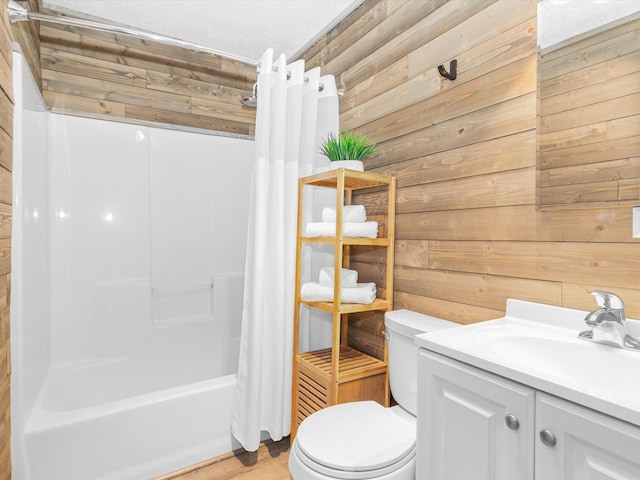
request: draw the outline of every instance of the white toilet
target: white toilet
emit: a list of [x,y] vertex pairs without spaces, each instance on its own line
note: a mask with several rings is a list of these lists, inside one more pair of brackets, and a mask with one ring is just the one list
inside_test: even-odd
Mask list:
[[417,391],[417,347],[414,343],[414,335],[457,326],[458,324],[407,310],[398,310],[385,313],[385,324],[388,343],[388,363],[391,392],[398,405],[386,409],[374,401],[363,401],[341,404],[324,409],[311,415],[301,423],[289,454],[289,470],[293,480],[365,479],[392,480],[413,480],[415,475]]

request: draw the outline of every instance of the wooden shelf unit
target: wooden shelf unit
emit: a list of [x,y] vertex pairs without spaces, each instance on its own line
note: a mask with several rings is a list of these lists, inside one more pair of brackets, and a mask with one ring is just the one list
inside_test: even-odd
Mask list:
[[[366,172],[338,169],[299,179],[298,200],[298,228],[296,260],[296,288],[294,318],[294,343],[291,441],[295,436],[299,425],[308,415],[328,406],[357,400],[374,400],[388,407],[390,398],[388,378],[386,341],[382,360],[370,356],[347,345],[348,331],[348,314],[372,311],[390,311],[393,304],[394,241],[395,231],[395,193],[396,181],[394,177]],[[334,270],[339,273],[341,268],[348,268],[350,247],[360,245],[386,248],[386,267],[385,286],[382,298],[376,298],[372,304],[341,303],[341,275],[335,275],[334,302],[310,302],[300,299],[302,249],[305,244],[334,245]],[[383,235],[377,238],[343,237],[343,206],[351,204],[352,191],[386,186],[388,195],[387,208],[387,220]],[[308,186],[331,188],[336,190],[336,237],[307,237],[302,234],[304,228],[302,215],[305,189]],[[309,307],[332,314],[332,335],[331,348],[303,353],[299,353],[300,311],[303,306]]]

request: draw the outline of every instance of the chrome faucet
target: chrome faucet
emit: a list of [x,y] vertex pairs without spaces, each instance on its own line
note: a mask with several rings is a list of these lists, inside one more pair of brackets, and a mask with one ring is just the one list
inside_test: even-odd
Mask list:
[[598,343],[625,349],[640,351],[640,340],[636,339],[628,332],[625,321],[625,315],[624,304],[621,298],[610,292],[598,290],[594,290],[589,293],[595,296],[596,302],[600,308],[589,313],[585,319],[586,324],[593,328],[579,333],[579,338]]

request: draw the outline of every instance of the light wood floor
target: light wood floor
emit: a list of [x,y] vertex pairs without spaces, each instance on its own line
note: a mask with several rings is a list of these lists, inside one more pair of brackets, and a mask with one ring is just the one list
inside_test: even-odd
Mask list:
[[277,442],[266,442],[261,444],[257,452],[247,452],[243,450],[229,453],[194,466],[157,478],[156,480],[226,480],[230,479],[247,480],[291,480],[287,467],[289,447],[289,437]]

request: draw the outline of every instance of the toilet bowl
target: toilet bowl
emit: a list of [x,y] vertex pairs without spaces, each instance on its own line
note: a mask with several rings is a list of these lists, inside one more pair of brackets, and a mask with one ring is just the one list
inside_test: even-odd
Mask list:
[[399,407],[385,408],[373,401],[365,401],[342,404],[326,408],[312,415],[301,424],[290,453],[289,469],[294,479],[367,479],[371,478],[394,479],[411,479],[415,454],[416,419]]
[[393,480],[413,480],[415,475],[417,390],[417,349],[412,338],[418,334],[457,326],[457,324],[407,310],[398,310],[385,313],[386,337],[388,341],[388,362],[391,391],[398,405],[386,408],[373,401],[363,401],[340,404],[315,412],[304,420],[299,427],[289,454],[289,471],[294,480],[366,479]]

